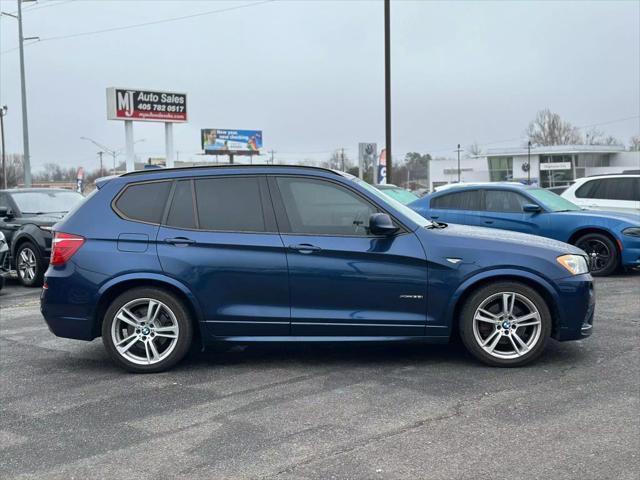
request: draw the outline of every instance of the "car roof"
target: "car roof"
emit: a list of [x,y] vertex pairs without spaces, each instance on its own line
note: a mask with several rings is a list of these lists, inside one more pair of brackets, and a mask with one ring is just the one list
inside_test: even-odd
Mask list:
[[145,176],[165,175],[174,172],[189,172],[191,171],[199,173],[211,170],[222,170],[261,171],[265,169],[277,171],[279,169],[295,169],[327,173],[335,175],[342,176],[344,172],[321,167],[298,165],[293,165],[253,164],[249,165],[243,164],[226,164],[222,165],[208,165],[184,167],[162,168],[134,171],[121,174],[120,177]]
[[640,171],[630,171],[626,172],[613,174],[607,174],[593,175],[576,179],[576,182],[580,181],[580,182],[588,180],[608,178],[629,178],[640,177]]
[[525,185],[518,182],[483,182],[481,183],[453,184],[451,187],[438,190],[432,193],[432,196],[459,191],[469,190],[486,189],[518,190],[524,190],[538,187],[529,185]]

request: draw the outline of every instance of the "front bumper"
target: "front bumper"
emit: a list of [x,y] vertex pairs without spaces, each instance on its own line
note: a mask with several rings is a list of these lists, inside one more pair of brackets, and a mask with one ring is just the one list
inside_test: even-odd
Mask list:
[[552,336],[557,340],[561,341],[578,340],[590,336],[592,332],[595,313],[595,296],[594,283],[590,274],[583,274],[557,281],[556,283],[558,295],[556,305],[558,318]]

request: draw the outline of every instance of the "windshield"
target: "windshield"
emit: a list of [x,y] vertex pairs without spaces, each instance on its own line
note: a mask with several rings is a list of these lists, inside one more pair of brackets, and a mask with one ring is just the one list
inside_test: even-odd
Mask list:
[[570,211],[579,211],[581,208],[562,197],[550,191],[543,189],[537,188],[535,189],[528,189],[527,192],[546,207],[553,212]]
[[371,193],[383,202],[389,205],[403,214],[417,224],[423,227],[432,225],[432,223],[408,207],[364,181],[354,176],[345,176],[347,178],[361,186]]
[[385,194],[398,201],[404,205],[407,205],[412,202],[419,199],[419,197],[411,192],[407,190],[400,188],[395,189],[382,189],[381,191]]
[[66,213],[70,210],[84,198],[81,194],[71,191],[26,191],[24,192],[13,192],[11,195],[21,213],[26,214]]

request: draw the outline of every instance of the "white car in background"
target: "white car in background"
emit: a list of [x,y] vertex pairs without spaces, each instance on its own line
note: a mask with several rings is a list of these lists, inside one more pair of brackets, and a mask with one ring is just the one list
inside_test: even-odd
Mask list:
[[589,209],[623,211],[632,212],[640,214],[640,173],[623,173],[580,178],[572,185],[563,192],[561,196],[581,207]]

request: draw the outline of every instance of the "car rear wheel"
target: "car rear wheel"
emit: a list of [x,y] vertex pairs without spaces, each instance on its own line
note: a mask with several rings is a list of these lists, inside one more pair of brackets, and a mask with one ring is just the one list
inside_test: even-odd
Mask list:
[[546,346],[551,333],[552,321],[548,306],[545,301],[534,289],[517,282],[501,282],[480,288],[464,303],[460,320],[460,336],[467,349],[477,358],[489,366],[509,367],[522,366],[532,361],[540,355]]
[[620,260],[618,251],[613,241],[605,235],[597,233],[590,233],[580,237],[575,241],[575,245],[579,248],[583,250],[588,254],[590,261],[590,271],[593,276],[606,276],[612,274],[618,267]]
[[37,247],[32,242],[25,242],[18,248],[16,258],[16,269],[19,281],[23,286],[30,287],[37,287],[42,285],[44,276],[45,263],[41,256]]
[[121,295],[114,300],[106,312],[102,327],[102,336],[105,347],[114,362],[130,372],[143,373],[152,373],[167,370],[182,360],[190,347],[193,335],[192,323],[185,307],[175,296],[163,290],[154,288],[136,288]]

